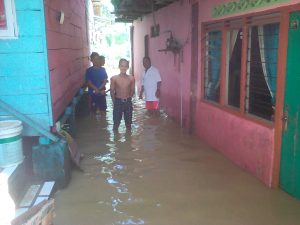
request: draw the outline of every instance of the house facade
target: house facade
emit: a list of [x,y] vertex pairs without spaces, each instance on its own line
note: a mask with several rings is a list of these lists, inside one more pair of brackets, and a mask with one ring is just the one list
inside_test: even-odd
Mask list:
[[[300,72],[296,62],[299,57],[299,26],[300,6],[299,1],[291,0],[250,1],[240,0],[231,1],[217,0],[206,1],[202,0],[182,0],[178,1],[140,19],[133,22],[133,57],[134,74],[139,85],[143,69],[142,58],[147,54],[152,60],[152,64],[160,70],[162,78],[162,89],[161,106],[167,113],[183,127],[196,135],[202,140],[224,155],[240,167],[251,173],[269,187],[279,187],[300,199],[300,164],[299,160],[300,148],[298,142],[299,138],[299,104],[296,100]],[[155,27],[159,27],[158,33]]]
[[67,107],[73,104],[73,99],[78,93],[85,80],[84,75],[86,69],[89,65],[89,43],[87,25],[88,9],[86,0],[59,0],[55,1],[41,0],[32,0],[28,1],[16,0],[0,0],[0,101],[5,105],[5,109],[0,107],[0,119],[12,118],[11,112],[15,112],[27,121],[24,125],[23,134],[27,136],[41,136],[40,131],[50,132],[54,125],[65,113]]

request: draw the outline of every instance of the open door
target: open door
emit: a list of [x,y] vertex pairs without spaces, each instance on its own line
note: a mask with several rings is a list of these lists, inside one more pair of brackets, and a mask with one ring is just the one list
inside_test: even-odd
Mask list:
[[283,128],[281,154],[280,175],[280,185],[282,189],[300,200],[300,99],[300,48],[300,29],[299,25],[300,19],[300,12],[292,12],[290,16],[287,59],[286,72],[286,81],[284,106]]
[[144,38],[144,55],[145,57],[149,57],[149,35],[145,35]]

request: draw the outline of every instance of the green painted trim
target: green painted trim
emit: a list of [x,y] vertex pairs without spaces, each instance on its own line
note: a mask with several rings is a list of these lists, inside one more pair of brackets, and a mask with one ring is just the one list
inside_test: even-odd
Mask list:
[[212,12],[212,16],[215,17],[219,17],[240,12],[243,12],[267,6],[269,6],[281,3],[291,1],[289,0],[237,0],[239,1],[234,1],[216,6],[213,8]]
[[17,136],[6,138],[0,139],[0,144],[4,144],[14,142],[20,140],[22,136],[21,135],[17,135]]

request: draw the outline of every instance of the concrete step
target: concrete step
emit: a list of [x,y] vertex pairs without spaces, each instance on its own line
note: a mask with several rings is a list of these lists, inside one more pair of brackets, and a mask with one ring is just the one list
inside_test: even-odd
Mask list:
[[49,200],[55,192],[56,188],[55,181],[43,181],[39,182],[35,181],[28,173],[26,167],[26,163],[23,163],[5,168],[0,168],[0,209],[3,215],[0,215],[0,224],[8,224],[11,219],[18,217],[28,211],[32,208],[40,203],[45,200]]
[[48,181],[38,184],[32,184],[27,190],[25,194],[16,208],[16,217],[19,216],[30,209],[31,207],[35,206],[45,200],[49,200],[53,194],[55,189],[55,181]]

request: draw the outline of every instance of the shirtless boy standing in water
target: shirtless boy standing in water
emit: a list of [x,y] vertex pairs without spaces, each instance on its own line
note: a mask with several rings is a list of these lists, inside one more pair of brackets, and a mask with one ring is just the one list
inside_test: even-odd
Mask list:
[[124,118],[126,127],[129,131],[131,129],[132,119],[132,109],[133,111],[132,102],[132,97],[134,93],[135,82],[134,81],[134,77],[126,74],[129,67],[129,62],[125,59],[120,59],[119,64],[120,74],[116,75],[111,78],[110,91],[113,103],[114,104],[113,109],[113,118],[114,124],[113,128],[116,132],[118,129],[123,115],[124,113]]

